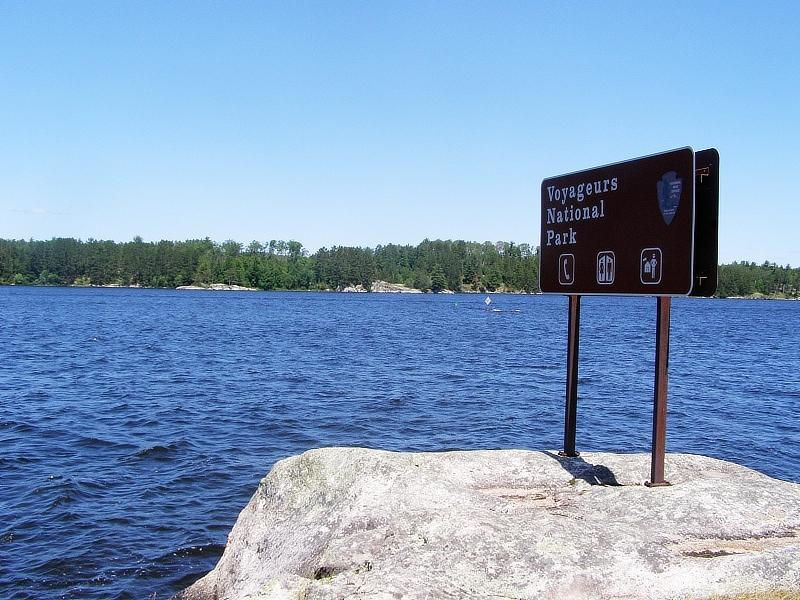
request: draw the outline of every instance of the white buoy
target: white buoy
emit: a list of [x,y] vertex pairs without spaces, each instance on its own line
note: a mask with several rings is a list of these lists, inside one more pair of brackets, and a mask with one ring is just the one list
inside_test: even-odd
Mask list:
[[487,296],[484,301],[485,305],[488,307],[491,303],[492,301],[490,297],[488,296]]

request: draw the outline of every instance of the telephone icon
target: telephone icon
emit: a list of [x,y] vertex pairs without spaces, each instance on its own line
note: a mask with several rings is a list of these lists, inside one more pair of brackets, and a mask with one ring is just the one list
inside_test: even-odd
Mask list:
[[559,283],[562,285],[571,285],[574,283],[575,275],[575,259],[574,254],[560,254],[558,261],[558,273]]

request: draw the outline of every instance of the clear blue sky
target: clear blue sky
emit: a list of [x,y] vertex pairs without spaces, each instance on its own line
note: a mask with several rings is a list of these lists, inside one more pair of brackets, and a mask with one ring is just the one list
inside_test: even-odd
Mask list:
[[46,238],[54,236],[124,240],[140,235],[147,240],[210,237],[215,240],[296,239],[310,249],[337,244],[417,243],[426,237],[538,243],[539,184],[544,177],[682,146],[719,148],[722,160],[720,258],[800,264],[800,7],[798,2],[574,3],[500,2],[34,2],[0,0],[0,238]]

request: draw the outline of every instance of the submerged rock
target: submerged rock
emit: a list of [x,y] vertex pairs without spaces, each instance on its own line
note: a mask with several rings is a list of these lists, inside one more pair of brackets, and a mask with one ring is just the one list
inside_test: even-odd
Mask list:
[[229,535],[226,549],[215,569],[176,597],[183,600],[389,598],[538,598],[554,600],[620,598],[696,598],[772,588],[800,589],[800,485],[776,480],[742,466],[701,456],[668,454],[665,468],[672,487],[648,488],[642,485],[649,475],[649,454],[586,453],[570,460],[552,453],[514,450],[431,453],[398,453],[352,448],[331,448],[310,451],[278,462],[260,484]]

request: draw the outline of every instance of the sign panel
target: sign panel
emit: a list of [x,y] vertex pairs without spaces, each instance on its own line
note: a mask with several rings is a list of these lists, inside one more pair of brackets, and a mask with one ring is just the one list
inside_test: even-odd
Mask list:
[[573,295],[594,294],[689,295],[694,285],[693,269],[695,258],[695,155],[691,148],[684,148],[646,157],[546,179],[542,183],[541,194],[540,286],[543,292]]
[[694,252],[694,284],[690,296],[711,296],[716,292],[718,281],[719,165],[719,152],[713,148],[695,152],[695,229]]

